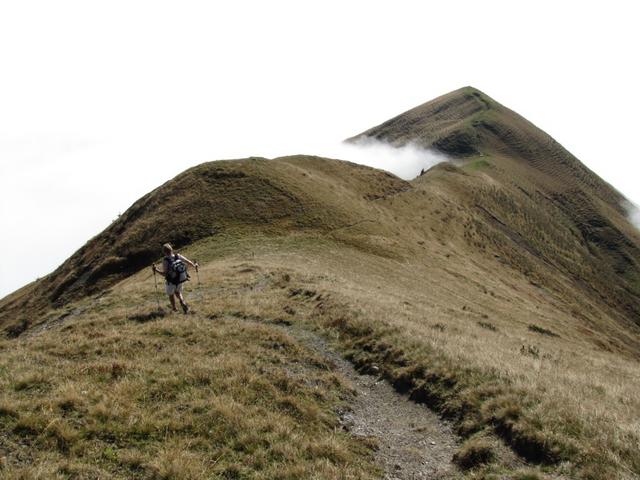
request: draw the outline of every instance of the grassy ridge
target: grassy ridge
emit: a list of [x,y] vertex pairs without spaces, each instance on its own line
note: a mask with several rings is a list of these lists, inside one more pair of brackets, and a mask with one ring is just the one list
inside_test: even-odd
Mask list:
[[[0,449],[13,476],[39,474],[26,465],[32,459],[46,475],[91,476],[90,456],[113,458],[113,440],[119,440],[141,458],[136,472],[113,460],[96,465],[106,475],[172,476],[155,462],[169,448],[176,458],[196,458],[193,476],[208,474],[265,478],[294,464],[303,466],[295,475],[371,475],[369,452],[356,440],[331,433],[343,387],[325,384],[326,395],[316,398],[300,384],[291,392],[281,391],[279,379],[306,358],[297,348],[260,343],[263,336],[280,335],[268,325],[283,319],[331,334],[361,369],[381,372],[395,387],[454,421],[466,442],[454,458],[470,478],[573,477],[587,479],[640,477],[638,369],[640,342],[640,235],[627,221],[617,193],[544,132],[476,90],[465,87],[401,115],[365,133],[392,142],[431,145],[456,157],[409,182],[366,166],[309,156],[212,162],[190,169],[142,198],[106,230],[85,245],[52,274],[0,300],[0,329],[15,340],[2,342],[2,392]],[[209,267],[195,298],[201,314],[187,321],[148,318],[155,302],[148,266],[166,240],[188,248],[186,253]],[[217,387],[230,394],[229,402],[248,412],[241,429],[216,435],[212,420],[187,401],[190,395],[214,411],[222,406],[206,403]],[[266,430],[256,439],[237,441],[240,431],[267,418],[300,432],[287,457],[272,457],[265,449],[286,441]],[[184,407],[212,429],[217,447],[189,447],[189,438],[209,438],[183,414]],[[143,445],[137,424],[157,411],[165,415]],[[200,380],[176,381],[196,365],[216,366]],[[312,434],[333,442],[335,455],[313,450]],[[206,330],[219,320],[222,336],[213,344]],[[314,364],[305,366],[303,377],[324,378]],[[83,397],[93,383],[100,387],[100,395]],[[288,413],[283,395],[293,398],[297,407]],[[532,472],[519,472],[525,461],[534,466]],[[151,365],[171,351],[159,368]],[[113,420],[105,411],[125,412]],[[112,432],[102,439],[100,429]]]

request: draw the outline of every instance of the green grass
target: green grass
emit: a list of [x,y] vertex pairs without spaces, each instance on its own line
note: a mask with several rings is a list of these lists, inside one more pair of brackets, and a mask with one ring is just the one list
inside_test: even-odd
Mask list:
[[465,163],[464,167],[463,168],[467,171],[474,172],[480,170],[481,170],[490,166],[490,163],[485,159],[481,158],[479,159],[470,161]]

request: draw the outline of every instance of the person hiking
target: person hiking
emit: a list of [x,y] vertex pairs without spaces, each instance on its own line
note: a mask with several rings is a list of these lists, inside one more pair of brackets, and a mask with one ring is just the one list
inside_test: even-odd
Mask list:
[[163,253],[165,256],[163,260],[163,269],[159,270],[154,262],[152,269],[154,273],[159,273],[165,277],[166,281],[166,293],[169,297],[170,303],[173,311],[177,311],[175,299],[177,297],[185,314],[189,313],[189,307],[185,301],[182,294],[183,288],[183,283],[189,280],[189,276],[187,270],[187,265],[193,266],[197,272],[199,267],[198,262],[194,262],[175,252],[169,243],[165,243],[162,248]]

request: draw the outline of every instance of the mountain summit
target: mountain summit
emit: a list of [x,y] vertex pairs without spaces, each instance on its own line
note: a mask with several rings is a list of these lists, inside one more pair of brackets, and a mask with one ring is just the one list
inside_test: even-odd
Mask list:
[[465,87],[444,95],[399,115],[350,139],[352,141],[368,137],[399,146],[412,143],[428,148],[433,148],[453,158],[462,159],[482,155],[489,155],[501,158],[517,159],[545,176],[539,179],[539,183],[546,187],[562,190],[574,188],[578,185],[590,188],[602,199],[621,212],[620,202],[625,198],[603,181],[549,135],[515,112],[503,106],[481,91],[472,87]]
[[[411,143],[443,152],[457,164],[481,171],[495,180],[491,195],[477,196],[477,206],[487,212],[491,221],[515,235],[522,246],[544,241],[532,250],[540,253],[544,260],[574,279],[576,288],[586,289],[594,296],[609,299],[610,305],[623,311],[628,320],[640,324],[640,245],[638,232],[629,224],[624,207],[625,197],[600,178],[550,136],[524,118],[473,87],[464,87],[437,98],[397,116],[350,139],[356,141],[365,138],[372,138],[399,146]],[[558,232],[572,232],[572,239],[558,237]],[[581,250],[582,254],[573,261],[568,260]],[[493,198],[497,194],[504,197],[500,201]]]
[[556,155],[563,149],[552,138],[516,113],[503,106],[481,91],[472,87],[464,87],[425,103],[399,115],[350,139],[355,140],[362,137],[371,137],[396,145],[403,145],[410,142],[416,143],[424,147],[433,147],[451,156],[462,157],[482,153],[506,153],[528,158],[540,157],[540,154],[548,154],[552,152]]

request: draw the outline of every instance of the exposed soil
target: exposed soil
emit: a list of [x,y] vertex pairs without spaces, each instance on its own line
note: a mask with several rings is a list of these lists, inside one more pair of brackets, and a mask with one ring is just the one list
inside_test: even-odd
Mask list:
[[346,380],[355,392],[349,410],[340,413],[343,428],[355,436],[374,437],[379,447],[375,454],[377,462],[384,470],[384,480],[444,479],[453,477],[457,469],[452,462],[452,457],[457,445],[457,439],[450,426],[427,408],[413,402],[406,397],[396,392],[388,382],[374,376],[361,374],[320,336],[296,325],[281,325],[279,326],[305,346],[326,360],[329,365]]

